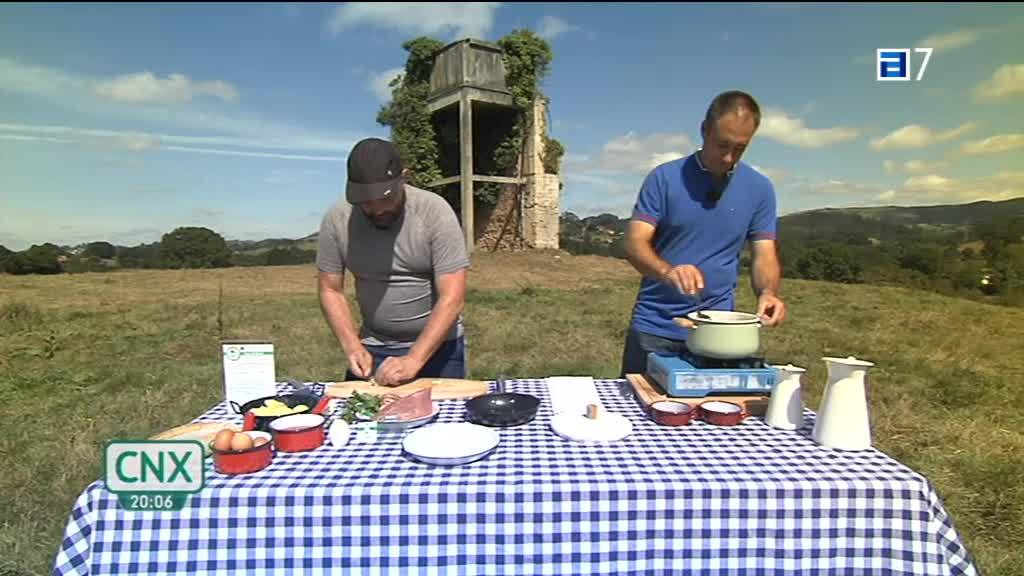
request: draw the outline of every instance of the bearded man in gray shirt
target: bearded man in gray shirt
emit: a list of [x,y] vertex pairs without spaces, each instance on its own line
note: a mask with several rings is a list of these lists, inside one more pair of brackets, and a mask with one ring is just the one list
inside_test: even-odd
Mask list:
[[[460,225],[452,208],[440,195],[405,184],[406,171],[397,148],[390,142],[372,138],[359,142],[349,154],[346,196],[331,207],[322,220],[317,254],[319,300],[326,320],[348,358],[346,380],[373,378],[379,385],[396,386],[420,377],[465,378],[466,370],[462,315],[469,262]],[[358,333],[343,290],[346,270],[352,274],[363,323]]]

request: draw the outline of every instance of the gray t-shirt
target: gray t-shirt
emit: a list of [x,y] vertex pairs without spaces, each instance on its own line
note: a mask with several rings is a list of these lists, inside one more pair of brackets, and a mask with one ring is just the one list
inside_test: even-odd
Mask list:
[[[360,336],[365,344],[398,347],[410,347],[422,331],[438,298],[437,277],[469,267],[462,229],[452,208],[440,195],[405,184],[406,201],[404,213],[389,229],[377,229],[359,208],[350,204],[343,198],[330,208],[322,221],[319,237],[317,265],[322,272],[338,274],[350,271],[356,280],[356,294],[363,321]],[[445,339],[452,339],[462,334],[461,315]]]

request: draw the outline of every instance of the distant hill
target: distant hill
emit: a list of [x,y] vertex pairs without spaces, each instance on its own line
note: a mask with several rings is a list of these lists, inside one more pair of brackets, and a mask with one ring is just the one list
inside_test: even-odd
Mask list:
[[[973,231],[996,220],[1015,217],[1024,217],[1024,197],[1000,202],[983,201],[966,204],[911,207],[892,206],[860,208],[825,208],[789,214],[781,217],[778,223],[780,241],[831,240],[858,244],[867,243],[908,242],[945,239],[951,242],[966,242],[973,239]],[[573,253],[573,247],[583,247],[583,253],[602,253],[607,255],[622,236],[629,220],[608,214],[582,218],[568,211],[561,218],[561,241],[565,249]]]
[[303,250],[316,250],[318,234],[314,233],[302,238],[296,239],[292,239],[280,238],[255,241],[231,240],[227,241],[227,245],[232,252],[240,254],[253,255],[258,255],[276,248],[286,249],[291,248],[295,248]]

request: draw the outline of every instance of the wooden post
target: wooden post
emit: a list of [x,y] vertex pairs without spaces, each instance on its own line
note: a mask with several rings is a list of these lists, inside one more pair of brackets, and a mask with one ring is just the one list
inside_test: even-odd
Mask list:
[[461,158],[460,170],[461,190],[461,214],[467,253],[472,253],[474,245],[474,232],[473,209],[474,205],[473,160],[473,138],[471,101],[465,89],[460,98],[460,136]]

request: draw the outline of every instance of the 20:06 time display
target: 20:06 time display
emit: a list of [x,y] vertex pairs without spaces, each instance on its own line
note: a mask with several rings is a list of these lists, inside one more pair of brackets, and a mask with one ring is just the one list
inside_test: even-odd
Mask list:
[[123,508],[128,510],[137,511],[150,511],[177,510],[181,509],[187,498],[187,494],[147,494],[136,493],[132,494],[120,494],[119,499]]

